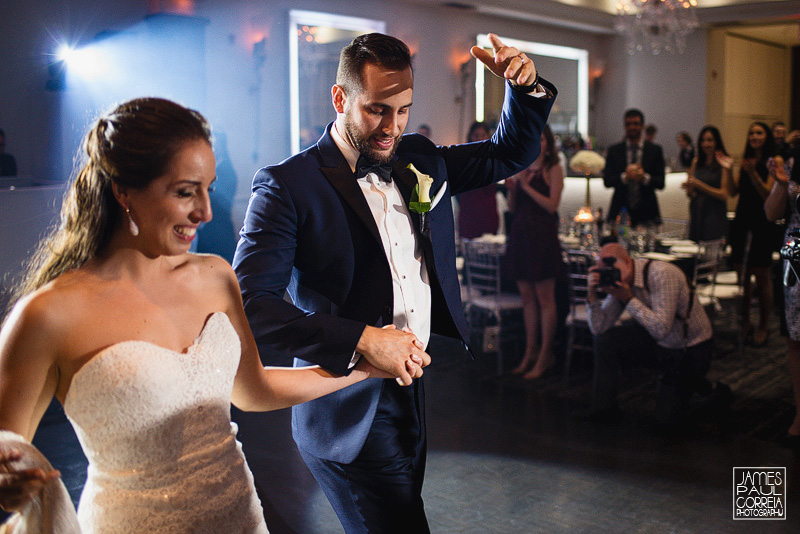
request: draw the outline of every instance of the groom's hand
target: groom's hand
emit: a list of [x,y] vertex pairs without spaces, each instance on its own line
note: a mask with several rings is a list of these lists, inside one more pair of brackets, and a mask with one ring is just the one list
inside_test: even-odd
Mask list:
[[508,79],[515,85],[526,86],[533,84],[537,77],[537,72],[533,61],[514,47],[504,45],[496,35],[489,33],[488,37],[492,45],[493,55],[480,47],[474,45],[471,49],[471,54],[483,63],[492,73],[501,78]]
[[401,385],[410,385],[414,379],[422,375],[422,368],[430,364],[430,356],[423,350],[424,346],[413,333],[406,329],[402,331],[392,325],[382,328],[366,326],[355,350],[373,366],[396,378]]

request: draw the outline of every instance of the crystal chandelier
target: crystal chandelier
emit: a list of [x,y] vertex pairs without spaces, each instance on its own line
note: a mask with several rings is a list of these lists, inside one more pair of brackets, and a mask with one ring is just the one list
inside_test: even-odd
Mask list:
[[627,37],[629,54],[649,49],[655,56],[664,51],[672,53],[676,51],[683,53],[686,46],[686,38],[698,25],[696,12],[697,0],[617,0],[616,7],[618,16],[615,25],[616,31]]

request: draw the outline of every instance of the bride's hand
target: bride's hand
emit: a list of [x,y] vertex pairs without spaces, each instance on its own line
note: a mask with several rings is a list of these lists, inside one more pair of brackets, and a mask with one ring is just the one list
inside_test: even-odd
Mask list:
[[[366,374],[366,378],[396,379],[398,378],[387,372],[379,369],[371,364],[367,359],[362,357],[355,366],[355,370]],[[412,379],[421,377],[423,373],[421,365],[421,361],[418,356],[411,355],[406,362],[406,369]],[[409,384],[400,384],[403,385],[411,385]]]
[[48,472],[38,468],[34,469],[15,470],[11,464],[22,458],[22,454],[16,450],[11,450],[7,452],[0,453],[0,507],[7,512],[13,512],[21,509],[38,494],[48,481],[61,476],[59,471],[55,470]]

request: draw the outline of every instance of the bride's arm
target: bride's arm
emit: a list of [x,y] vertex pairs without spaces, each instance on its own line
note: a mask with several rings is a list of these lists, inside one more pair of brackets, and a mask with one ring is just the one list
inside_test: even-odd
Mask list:
[[[30,442],[43,415],[55,393],[58,379],[56,364],[56,343],[47,319],[53,311],[47,309],[46,299],[28,297],[17,304],[7,318],[0,331],[0,429],[13,431]],[[46,472],[40,469],[15,470],[10,466],[21,457],[21,452],[12,447],[0,455],[0,507],[9,511],[20,509],[52,478],[59,476],[57,471]]]
[[[258,353],[257,346],[251,331],[243,307],[238,282],[233,271],[228,267],[226,274],[230,304],[226,311],[241,340],[242,353],[232,392],[232,402],[237,408],[247,411],[266,411],[284,408],[320,397],[369,378],[392,378],[394,377],[373,367],[363,357],[349,375],[343,376],[335,375],[317,366],[300,368],[262,366]],[[422,375],[421,366],[410,364],[407,371],[414,379]]]

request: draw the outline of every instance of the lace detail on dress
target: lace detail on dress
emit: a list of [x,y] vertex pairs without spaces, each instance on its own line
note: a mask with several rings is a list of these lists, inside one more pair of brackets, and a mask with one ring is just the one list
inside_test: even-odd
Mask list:
[[89,461],[88,477],[77,513],[85,534],[147,532],[172,533],[266,533],[261,507],[255,493],[252,476],[244,460],[240,444],[235,440],[236,428],[230,421],[230,398],[241,351],[240,341],[226,314],[218,311],[210,316],[197,340],[184,352],[177,352],[143,341],[125,341],[106,348],[84,365],[73,378],[64,406]]

